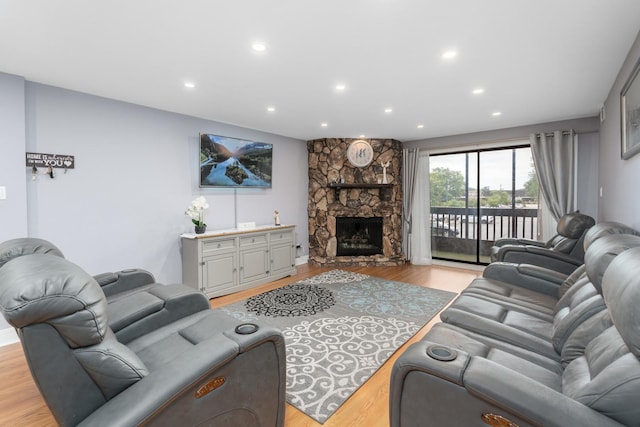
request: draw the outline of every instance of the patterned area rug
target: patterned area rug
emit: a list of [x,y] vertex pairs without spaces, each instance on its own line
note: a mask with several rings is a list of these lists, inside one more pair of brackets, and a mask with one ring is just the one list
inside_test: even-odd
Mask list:
[[395,351],[408,340],[454,297],[454,293],[442,291],[340,270],[335,270],[220,308],[226,313],[240,320],[249,322],[258,320],[281,328],[285,338],[287,358],[287,401],[320,423],[324,423],[364,382],[368,380]]

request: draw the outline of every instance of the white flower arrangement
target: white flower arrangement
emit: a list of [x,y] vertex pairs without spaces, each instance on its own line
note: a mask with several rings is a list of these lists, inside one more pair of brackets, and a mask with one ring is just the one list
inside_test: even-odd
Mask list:
[[208,209],[209,205],[206,200],[204,196],[201,196],[192,201],[191,205],[186,210],[185,214],[189,216],[194,224],[199,227],[207,226],[204,222],[203,216],[204,210]]

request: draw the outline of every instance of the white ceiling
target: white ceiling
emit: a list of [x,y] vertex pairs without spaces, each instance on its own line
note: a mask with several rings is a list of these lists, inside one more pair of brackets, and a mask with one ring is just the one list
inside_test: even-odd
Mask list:
[[[0,71],[23,76],[28,80],[306,140],[324,137],[389,137],[404,141],[597,115],[639,30],[640,0],[275,0],[54,0],[0,0]],[[255,41],[263,41],[268,49],[260,54],[250,48]],[[454,48],[459,55],[452,60],[442,60],[441,53]],[[477,86],[486,89],[483,95],[470,94]],[[197,85],[189,90],[182,85],[189,80]],[[334,87],[342,82],[347,88],[340,93]],[[276,112],[267,112],[267,106],[275,106]]]

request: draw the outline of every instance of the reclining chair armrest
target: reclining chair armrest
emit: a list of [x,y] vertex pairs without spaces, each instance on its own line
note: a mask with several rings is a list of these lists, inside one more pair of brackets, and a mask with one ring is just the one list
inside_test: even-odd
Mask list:
[[500,248],[496,255],[495,261],[509,262],[519,264],[530,264],[539,266],[565,274],[570,275],[573,271],[584,263],[583,260],[574,258],[566,254],[543,248],[530,245],[521,246],[515,245],[508,245]]
[[[447,346],[428,341],[420,341],[411,345],[397,360],[394,365],[392,373],[392,388],[394,385],[394,381],[403,376],[406,372],[417,370],[434,375],[438,377],[452,382],[461,386],[463,385],[463,376],[464,370],[469,358],[468,353],[448,347]],[[443,361],[437,360],[429,356],[427,351],[432,346],[450,349],[457,353],[455,359],[448,361]]]
[[113,273],[113,272],[102,273],[94,276],[94,278],[98,283],[107,297],[119,293],[131,290],[145,285],[154,283],[155,279],[152,273],[141,269],[128,269]]
[[546,247],[546,243],[539,241],[530,239],[508,238],[501,238],[494,242],[493,246],[501,247],[507,245],[529,245],[541,247]]
[[481,357],[474,357],[459,351],[455,360],[449,362],[433,360],[425,352],[434,343],[423,341],[412,345],[397,359],[392,370],[390,388],[390,427],[413,427],[425,425],[427,419],[430,425],[485,425],[481,422],[483,414],[496,414],[520,426],[541,425],[555,427],[574,425],[620,426],[622,425],[578,402],[517,372]]
[[[489,402],[519,417],[530,421],[533,425],[556,426],[580,425],[615,426],[621,426],[621,424],[598,412],[520,373],[504,367],[484,358],[476,357],[471,357],[464,373],[464,384],[467,391],[472,395],[484,401]],[[464,405],[463,401],[458,405]]]
[[[237,386],[243,381],[242,390],[248,395],[255,385],[260,375],[259,361],[249,359],[245,362],[241,357],[260,345],[266,345],[267,352],[272,345],[279,366],[270,381],[281,391],[278,395],[279,403],[276,426],[282,426],[284,422],[285,398],[285,353],[284,340],[281,332],[274,328],[262,326],[256,333],[244,336],[236,340],[225,338],[233,335],[233,331],[217,335],[199,344],[172,361],[151,373],[107,402],[78,425],[91,427],[122,425],[198,425],[216,416],[215,411],[220,400],[224,399],[238,402],[242,399],[231,390],[231,386]],[[184,405],[199,399],[205,401],[194,405],[194,411],[184,411]],[[225,371],[225,367],[236,362],[242,364],[243,368],[236,367]],[[245,375],[245,367],[248,377],[240,382],[233,375]],[[247,404],[259,403],[259,396],[249,396],[253,401]],[[252,345],[247,345],[246,341],[251,341]],[[215,384],[220,384],[220,388],[215,388]],[[215,381],[224,377],[224,381]],[[252,367],[258,372],[253,372]]]
[[[415,425],[424,425],[424,420],[430,418],[421,412],[425,409],[421,403],[422,399],[428,400],[430,393],[438,391],[431,389],[421,389],[415,393],[409,391],[411,401],[416,399],[415,405],[418,409],[408,409],[403,403],[407,377],[417,372],[421,374],[430,375],[451,383],[459,388],[463,388],[463,372],[469,357],[467,353],[458,351],[456,359],[448,362],[433,360],[427,353],[427,349],[433,345],[440,346],[430,341],[420,341],[411,345],[396,361],[393,366],[390,381],[389,417],[391,427],[400,427],[407,418],[412,418]],[[436,420],[432,425],[438,425]],[[415,418],[413,412],[417,412]]]
[[176,284],[172,285],[156,285],[142,292],[126,293],[119,294],[109,301],[110,326],[120,342],[125,344],[139,337],[177,320],[201,311],[210,309],[209,300],[204,294],[186,285]]
[[553,296],[557,296],[558,289],[568,277],[567,275],[547,268],[529,264],[519,264],[504,262],[493,262],[484,269],[483,277],[496,280],[517,286]]

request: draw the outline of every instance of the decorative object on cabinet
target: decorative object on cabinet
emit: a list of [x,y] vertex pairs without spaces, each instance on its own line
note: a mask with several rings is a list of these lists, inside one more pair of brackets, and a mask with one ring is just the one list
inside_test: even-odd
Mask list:
[[192,201],[191,205],[186,210],[185,214],[189,216],[195,226],[195,234],[203,234],[206,230],[206,226],[203,215],[204,211],[209,208],[209,206],[204,196],[201,196]]
[[640,73],[640,60],[634,67],[632,72],[624,86],[621,92],[621,119],[622,149],[621,153],[623,159],[628,159],[640,152],[640,78],[637,77]]
[[295,226],[291,225],[257,227],[251,230],[238,230],[238,229],[214,231],[203,234],[185,234],[181,235],[182,245],[182,258],[183,282],[205,293],[209,298],[224,295],[251,288],[295,273]]

